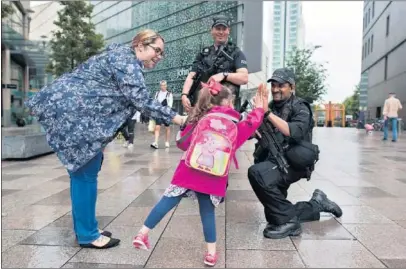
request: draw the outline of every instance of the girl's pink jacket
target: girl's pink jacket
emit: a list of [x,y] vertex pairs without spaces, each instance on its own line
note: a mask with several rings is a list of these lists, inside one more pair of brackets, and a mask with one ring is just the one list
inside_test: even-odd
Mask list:
[[[228,178],[228,176],[220,177],[213,176],[186,166],[185,161],[181,160],[175,172],[171,183],[175,185],[195,191],[211,195],[225,197]],[[256,130],[262,122],[264,114],[264,110],[262,108],[258,108],[250,112],[246,120],[237,123],[238,133],[236,149],[240,148]],[[240,118],[240,114],[234,109],[222,106],[215,106],[207,113],[224,113],[236,118],[238,120]],[[192,127],[191,123],[182,131],[181,136],[184,136]],[[193,134],[182,144],[189,146],[193,137]],[[232,161],[232,165],[234,165]]]

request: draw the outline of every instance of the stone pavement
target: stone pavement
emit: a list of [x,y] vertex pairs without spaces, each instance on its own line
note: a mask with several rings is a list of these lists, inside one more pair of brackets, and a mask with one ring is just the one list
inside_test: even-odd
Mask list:
[[[314,138],[321,148],[321,159],[310,182],[303,180],[291,187],[289,197],[292,201],[309,200],[314,189],[320,188],[342,207],[344,214],[339,220],[326,213],[320,222],[303,224],[303,234],[299,237],[280,240],[263,239],[262,233],[265,223],[262,206],[254,196],[245,173],[252,162],[252,142],[248,142],[238,154],[240,170],[232,169],[227,200],[216,210],[217,220],[218,246],[220,257],[217,267],[273,267],[277,268],[298,267],[399,267],[406,268],[406,165],[406,141],[401,139],[396,143],[380,141],[382,132],[369,136],[354,129],[327,128],[315,128]],[[176,148],[153,150],[148,147],[152,137],[146,132],[146,126],[137,126],[136,146],[132,152],[121,147],[118,141],[113,143],[106,149],[106,159],[100,175],[97,211],[100,227],[108,230],[123,241],[119,247],[108,250],[92,250],[79,248],[75,242],[70,214],[69,181],[67,174],[55,156],[51,155],[24,162],[3,161],[2,169],[2,267],[62,267],[66,268],[117,267],[201,267],[205,247],[196,203],[186,198],[172,211],[151,234],[152,251],[148,252],[134,249],[131,242],[151,208],[158,200],[170,181],[181,154]]]

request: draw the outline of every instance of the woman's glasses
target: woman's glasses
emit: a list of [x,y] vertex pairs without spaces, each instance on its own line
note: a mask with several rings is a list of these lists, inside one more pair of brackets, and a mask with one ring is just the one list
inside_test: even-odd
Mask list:
[[150,47],[155,51],[155,53],[159,56],[163,57],[165,56],[164,53],[160,48],[152,46],[151,44],[146,45]]

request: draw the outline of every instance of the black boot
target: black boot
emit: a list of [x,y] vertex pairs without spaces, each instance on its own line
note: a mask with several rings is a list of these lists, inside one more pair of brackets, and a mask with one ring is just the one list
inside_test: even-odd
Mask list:
[[282,239],[289,236],[296,236],[300,235],[302,231],[301,226],[299,222],[297,217],[296,216],[288,222],[284,224],[280,225],[268,224],[266,228],[264,229],[263,233],[264,237],[272,239]]
[[322,212],[332,213],[335,217],[339,218],[343,215],[341,208],[334,202],[328,199],[326,194],[322,191],[318,189],[317,188],[314,192],[312,197],[310,201],[314,201],[319,205]]

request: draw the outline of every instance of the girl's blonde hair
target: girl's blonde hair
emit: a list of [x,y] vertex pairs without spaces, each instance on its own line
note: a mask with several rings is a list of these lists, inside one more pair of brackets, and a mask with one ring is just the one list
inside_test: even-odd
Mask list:
[[215,95],[211,93],[211,89],[207,86],[202,88],[199,93],[198,100],[189,117],[188,118],[188,123],[195,123],[199,121],[213,106],[220,106],[223,100],[228,100],[232,101],[233,95],[230,89],[220,84],[221,88],[220,91]]
[[137,34],[137,35],[133,37],[132,42],[132,48],[136,48],[139,44],[141,44],[145,46],[155,43],[155,42],[157,39],[161,39],[164,43],[164,40],[162,36],[156,32],[150,29],[146,29],[141,31]]

